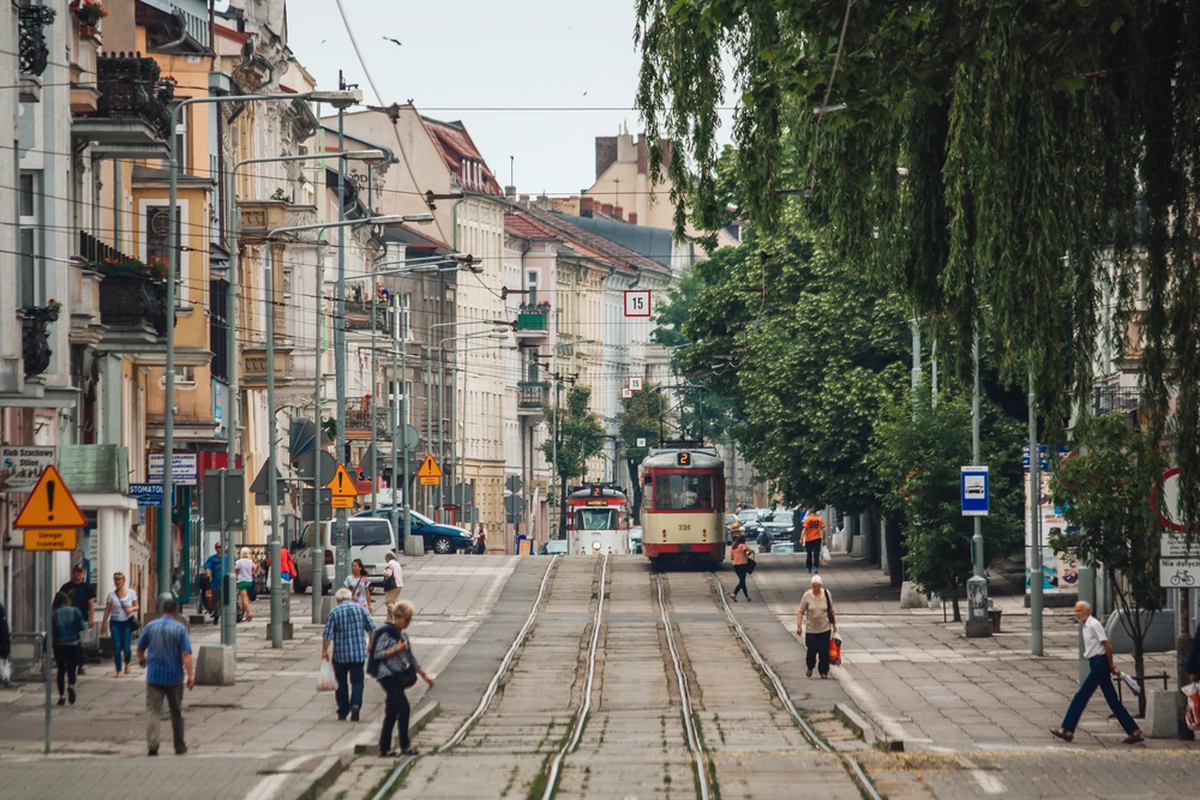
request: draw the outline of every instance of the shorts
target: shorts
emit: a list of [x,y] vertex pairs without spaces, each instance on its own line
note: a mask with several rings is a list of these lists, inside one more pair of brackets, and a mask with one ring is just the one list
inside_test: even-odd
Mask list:
[[253,581],[239,581],[237,585],[237,589],[239,592],[243,591],[250,592],[253,586]]

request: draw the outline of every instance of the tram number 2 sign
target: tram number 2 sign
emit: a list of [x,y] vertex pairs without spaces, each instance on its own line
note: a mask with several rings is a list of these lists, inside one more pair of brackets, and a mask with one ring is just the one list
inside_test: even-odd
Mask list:
[[624,293],[624,315],[627,317],[651,317],[651,290],[626,290]]

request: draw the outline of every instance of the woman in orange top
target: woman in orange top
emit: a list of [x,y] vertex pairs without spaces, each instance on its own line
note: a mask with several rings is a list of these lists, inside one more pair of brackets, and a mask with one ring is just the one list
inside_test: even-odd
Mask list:
[[744,535],[738,535],[731,550],[731,555],[735,573],[738,577],[739,581],[731,597],[736,603],[738,600],[737,595],[739,591],[745,594],[747,601],[751,601],[745,582],[748,571],[747,566],[749,559],[749,549]]

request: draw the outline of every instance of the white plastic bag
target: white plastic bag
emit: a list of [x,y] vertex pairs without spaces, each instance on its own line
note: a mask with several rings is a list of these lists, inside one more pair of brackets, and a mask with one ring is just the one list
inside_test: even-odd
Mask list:
[[322,659],[317,685],[317,691],[334,691],[336,688],[336,676],[331,661]]
[[12,673],[11,662],[7,659],[0,659],[0,685],[6,685],[11,681]]
[[1134,678],[1126,673],[1122,672],[1118,672],[1118,677],[1135,696],[1141,694],[1140,686]]
[[831,560],[831,553],[827,544],[823,544],[821,549],[820,558],[820,562],[822,566],[828,565]]
[[1180,688],[1186,697],[1186,713],[1185,717],[1188,728],[1193,731],[1200,730],[1200,684],[1192,683]]

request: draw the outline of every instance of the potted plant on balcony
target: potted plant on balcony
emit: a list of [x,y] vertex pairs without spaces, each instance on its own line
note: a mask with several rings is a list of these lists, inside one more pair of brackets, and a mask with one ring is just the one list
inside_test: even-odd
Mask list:
[[52,352],[49,346],[49,334],[47,324],[57,321],[63,305],[52,298],[45,306],[23,307],[21,311],[23,317],[22,336],[22,353],[25,377],[30,378],[45,372],[50,365]]
[[103,7],[101,3],[90,0],[79,0],[72,4],[72,9],[80,25],[80,35],[84,37],[95,37],[97,33],[97,26],[108,13]]

